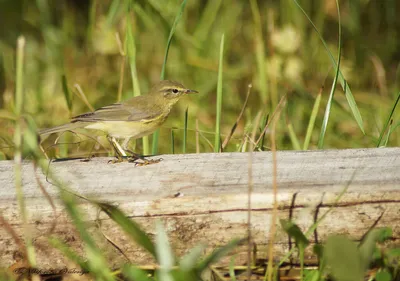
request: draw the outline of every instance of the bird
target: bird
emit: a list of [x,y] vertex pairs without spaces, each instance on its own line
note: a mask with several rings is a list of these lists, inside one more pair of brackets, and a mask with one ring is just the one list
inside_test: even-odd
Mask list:
[[[147,94],[134,97],[120,103],[116,103],[99,108],[95,111],[86,113],[73,117],[69,123],[39,131],[39,135],[42,136],[68,131],[73,131],[80,128],[103,131],[107,136],[107,138],[115,150],[117,159],[111,162],[115,163],[122,162],[124,158],[128,158],[133,162],[138,159],[143,160],[145,165],[159,162],[159,160],[147,160],[142,156],[129,150],[127,146],[130,139],[137,139],[151,134],[157,130],[167,119],[173,106],[185,95],[199,92],[187,88],[180,83],[168,80],[162,80],[154,85]],[[123,139],[122,147],[117,140]]]

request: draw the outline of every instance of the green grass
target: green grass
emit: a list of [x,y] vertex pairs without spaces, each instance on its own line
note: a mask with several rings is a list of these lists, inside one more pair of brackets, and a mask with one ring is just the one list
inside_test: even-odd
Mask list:
[[[26,70],[27,112],[34,115],[39,128],[54,126],[68,121],[69,116],[86,112],[85,103],[71,96],[62,98],[77,83],[84,89],[89,104],[96,108],[115,102],[119,96],[125,99],[139,93],[143,94],[161,77],[179,81],[188,87],[198,90],[200,94],[181,101],[173,111],[168,121],[153,138],[152,148],[147,140],[136,148],[140,152],[169,153],[171,145],[168,141],[171,127],[178,128],[175,135],[175,145],[183,146],[184,125],[181,117],[188,106],[189,112],[187,128],[189,132],[195,130],[196,118],[202,131],[216,131],[219,123],[219,138],[226,139],[242,107],[246,94],[246,85],[253,81],[254,94],[249,101],[247,112],[237,126],[234,134],[223,151],[236,151],[245,133],[245,123],[252,127],[258,112],[271,116],[280,98],[289,93],[285,117],[278,122],[277,145],[278,149],[316,149],[321,139],[324,148],[374,147],[381,136],[382,129],[387,121],[388,112],[394,105],[398,91],[397,74],[387,70],[385,79],[387,94],[383,96],[372,81],[380,81],[372,65],[362,64],[365,53],[359,51],[361,47],[374,52],[386,70],[398,67],[390,57],[396,54],[389,43],[386,49],[377,48],[373,40],[364,40],[361,33],[361,23],[375,18],[364,12],[372,8],[372,3],[357,6],[359,18],[348,18],[348,7],[342,7],[342,14],[347,14],[342,23],[343,34],[359,31],[353,36],[338,36],[337,29],[327,28],[338,24],[337,9],[317,7],[317,16],[309,12],[311,2],[305,1],[299,9],[295,1],[267,5],[259,1],[250,1],[249,5],[242,5],[238,0],[207,2],[204,7],[197,1],[167,1],[164,6],[155,1],[146,3],[125,1],[91,2],[89,6],[57,3],[44,1],[28,2],[21,17],[6,19],[11,23],[28,19],[23,31],[27,35],[26,57],[28,64]],[[6,86],[0,111],[0,116],[5,116],[14,108],[7,96],[12,89],[14,63],[12,57],[16,37],[21,31],[10,28],[8,33],[15,36],[10,38],[0,33],[1,50],[0,85]],[[339,44],[341,38],[341,65],[337,78],[345,93],[337,92],[326,109],[329,90],[322,92],[315,105],[317,94],[327,74],[326,84],[332,85],[336,70],[338,53],[330,51]],[[221,33],[225,33],[223,90],[224,100],[216,112],[212,102],[217,100],[219,52]],[[64,154],[86,156],[93,146],[92,140],[86,140],[79,146],[56,146],[50,150],[50,157]],[[13,157],[13,149],[10,145],[12,126],[11,120],[0,118],[1,153],[9,159]],[[396,23],[384,17],[389,31],[376,32],[373,20],[370,29],[362,31],[378,42],[390,37],[389,30],[396,30]],[[398,146],[400,142],[398,126],[398,113],[394,111],[387,141],[387,146]],[[127,58],[121,72],[121,54],[115,34],[120,34]],[[196,152],[195,134],[188,133],[186,153]],[[201,136],[199,143],[201,152],[210,152],[218,148],[211,149],[208,142]],[[107,151],[97,148],[92,152],[98,155],[108,155]],[[302,36],[294,41],[288,30]],[[66,141],[74,142],[83,136],[72,136]],[[329,122],[323,122],[325,112],[329,112]],[[55,138],[51,138],[43,144],[48,147]],[[268,149],[268,141],[259,149]],[[219,139],[208,134],[207,138]],[[278,14],[285,9],[287,14]],[[306,18],[301,11],[311,16]],[[69,77],[65,81],[58,77]],[[295,47],[283,49],[289,45]],[[290,121],[287,127],[285,119]],[[325,131],[324,137],[318,137]]]
[[[49,127],[67,122],[71,116],[133,96],[146,93],[157,80],[165,78],[178,81],[200,92],[180,102],[173,111],[167,123],[152,138],[152,153],[193,153],[197,150],[196,135],[199,140],[199,150],[203,152],[221,152],[221,140],[233,132],[223,151],[247,151],[257,142],[256,150],[269,150],[268,124],[277,111],[276,144],[278,149],[351,148],[400,145],[400,125],[398,105],[400,99],[397,63],[399,36],[395,36],[400,24],[389,11],[393,11],[394,0],[378,4],[368,1],[343,7],[316,4],[312,0],[267,2],[252,0],[244,5],[240,0],[192,1],[183,0],[112,1],[61,1],[8,1],[0,12],[0,24],[9,27],[0,33],[0,159],[15,159],[15,179],[21,219],[27,222],[22,184],[22,159],[28,157],[44,170],[45,166],[35,133],[38,127]],[[344,237],[333,237],[323,245],[317,245],[314,250],[320,261],[318,270],[306,270],[303,263],[304,249],[308,246],[308,238],[332,209],[331,208],[303,234],[292,221],[282,221],[282,227],[297,243],[277,265],[274,272],[298,250],[301,261],[301,279],[326,280],[327,273],[340,279],[360,280],[366,272],[369,257],[377,244],[387,239],[385,230],[372,230],[359,245]],[[236,247],[240,241],[236,240],[202,258],[203,246],[198,245],[182,257],[176,257],[163,227],[158,223],[155,242],[117,208],[103,203],[93,202],[126,232],[129,238],[152,255],[160,267],[155,274],[159,280],[187,280],[197,277],[213,263]],[[107,267],[106,259],[87,231],[74,197],[61,187],[61,198],[84,244],[87,261],[54,236],[51,241],[66,257],[88,270],[99,280],[115,280],[116,273]],[[50,156],[90,156],[94,141],[83,136],[69,135],[62,138],[71,145],[56,145],[50,151]],[[376,281],[383,281],[395,276],[398,268],[388,263],[389,251],[380,257]],[[151,280],[145,271],[129,263],[119,271],[130,280]],[[24,241],[29,264],[35,265],[35,253],[29,232],[25,231]],[[343,256],[349,257],[359,270],[343,276]],[[146,138],[135,148],[146,154],[150,153],[150,139]],[[385,72],[368,63],[370,53],[375,55]],[[247,101],[246,88],[252,82],[254,94]],[[228,272],[235,281],[237,272],[232,261]],[[98,155],[109,155],[101,145],[92,152]],[[43,143],[45,149],[55,141],[53,137]],[[78,100],[70,89],[85,89],[85,93],[77,91]],[[344,245],[347,253],[335,252]],[[121,35],[123,43],[117,41],[116,34]],[[26,41],[17,40],[22,33]],[[323,254],[318,247],[327,247]],[[195,133],[196,121],[200,130]],[[384,23],[381,27],[376,18]],[[342,90],[335,87],[338,82]],[[331,271],[326,271],[326,263]]]

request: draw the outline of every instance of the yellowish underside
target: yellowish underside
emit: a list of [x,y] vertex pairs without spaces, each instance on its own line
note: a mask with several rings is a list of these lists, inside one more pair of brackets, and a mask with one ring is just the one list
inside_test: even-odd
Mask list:
[[115,138],[138,138],[149,135],[155,131],[163,122],[153,122],[145,123],[134,121],[104,121],[102,122],[96,122],[90,123],[83,128],[88,129],[92,129],[99,130],[104,132],[108,135]]

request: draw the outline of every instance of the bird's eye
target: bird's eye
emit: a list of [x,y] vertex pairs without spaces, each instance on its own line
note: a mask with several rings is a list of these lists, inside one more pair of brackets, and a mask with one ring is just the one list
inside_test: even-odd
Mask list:
[[179,92],[178,89],[173,89],[172,92],[176,94],[177,93]]

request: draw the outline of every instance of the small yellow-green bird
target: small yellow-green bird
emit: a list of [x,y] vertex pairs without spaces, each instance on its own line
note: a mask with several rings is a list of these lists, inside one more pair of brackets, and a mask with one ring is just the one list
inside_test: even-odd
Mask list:
[[[189,89],[177,82],[167,80],[163,80],[154,85],[148,94],[135,97],[122,102],[99,108],[93,112],[82,114],[72,118],[71,122],[66,124],[40,131],[39,134],[43,136],[58,132],[71,131],[80,128],[99,130],[106,133],[108,139],[116,151],[118,160],[113,162],[119,162],[130,153],[133,160],[142,159],[146,165],[160,160],[150,161],[127,149],[127,144],[131,138],[139,138],[151,134],[165,122],[173,106],[179,99],[187,94],[193,93],[197,93],[197,91]],[[117,139],[124,139],[122,146],[118,143]]]

